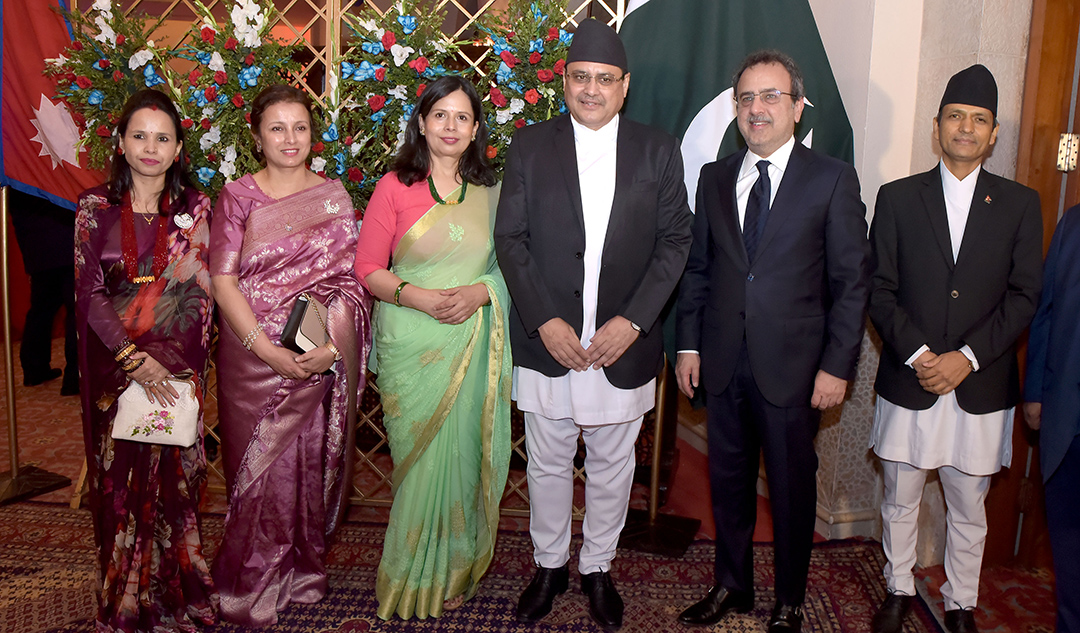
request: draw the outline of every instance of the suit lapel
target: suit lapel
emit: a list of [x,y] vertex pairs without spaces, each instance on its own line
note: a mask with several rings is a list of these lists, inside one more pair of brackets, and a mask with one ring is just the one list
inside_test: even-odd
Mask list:
[[569,115],[564,115],[557,123],[557,129],[553,141],[555,148],[554,156],[561,166],[573,208],[574,216],[577,220],[580,231],[584,232],[584,224],[579,176],[578,174],[574,133]]
[[807,169],[813,160],[813,154],[796,140],[781,182],[771,205],[761,239],[756,252],[758,258],[767,248],[769,243],[776,235],[782,227],[788,224],[790,216],[800,208],[799,196],[805,187],[803,182],[806,178]]
[[[713,234],[720,248],[729,253],[734,260],[748,266],[749,262],[739,223],[736,193],[736,185],[738,174],[747,150],[745,148],[722,163],[723,168],[718,170],[718,181],[712,185],[718,188],[719,205],[717,218],[709,217],[709,223],[717,227]],[[705,209],[697,209],[698,213],[707,212],[708,204]]]
[[631,168],[637,157],[641,156],[637,141],[625,118],[621,118],[617,135],[616,160],[616,179],[613,200],[605,237],[605,244],[613,243],[614,232],[624,225],[621,217],[627,208],[627,201],[631,195],[631,189],[635,170]]
[[971,257],[970,253],[980,251],[986,243],[994,227],[993,222],[988,221],[994,211],[996,187],[996,183],[985,169],[981,169],[975,187],[957,260],[957,265]]
[[938,167],[924,174],[923,183],[921,194],[924,209],[927,214],[934,236],[948,267],[952,269],[955,265],[953,255],[948,221],[939,163]]

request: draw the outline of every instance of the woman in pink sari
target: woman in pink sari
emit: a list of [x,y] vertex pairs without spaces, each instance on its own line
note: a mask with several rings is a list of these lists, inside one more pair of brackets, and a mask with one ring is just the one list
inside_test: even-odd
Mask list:
[[[211,236],[211,276],[221,315],[217,359],[220,429],[226,478],[230,494],[224,537],[213,564],[213,575],[220,592],[222,618],[246,626],[269,626],[290,603],[315,603],[324,597],[328,588],[325,566],[328,539],[340,521],[349,480],[349,454],[370,339],[370,297],[351,272],[358,236],[350,197],[337,180],[324,180],[305,165],[312,141],[311,101],[303,91],[280,85],[267,88],[252,102],[251,125],[257,152],[265,158],[265,169],[224,186],[217,202]],[[330,342],[301,355],[280,345],[282,331],[298,297],[305,292],[329,308],[324,323]]]
[[89,493],[100,572],[101,594],[95,628],[99,633],[171,630],[188,631],[217,622],[217,598],[201,545],[198,505],[206,484],[206,461],[201,438],[191,447],[166,446],[111,438],[117,396],[127,388],[144,390],[152,401],[170,401],[179,394],[165,379],[177,374],[191,374],[201,404],[210,337],[212,308],[208,270],[209,199],[189,186],[184,171],[183,134],[179,117],[168,96],[153,90],[140,90],[129,99],[117,123],[118,142],[109,183],[81,193],[76,217],[75,290],[84,439],[87,457]]

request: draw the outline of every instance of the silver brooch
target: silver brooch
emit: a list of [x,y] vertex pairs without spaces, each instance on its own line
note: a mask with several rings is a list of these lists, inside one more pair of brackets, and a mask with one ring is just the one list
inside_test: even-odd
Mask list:
[[194,221],[191,215],[185,212],[174,216],[174,222],[179,228],[185,230],[193,227]]
[[324,208],[328,214],[337,214],[340,209],[340,204],[332,204],[330,200],[328,199],[324,201]]

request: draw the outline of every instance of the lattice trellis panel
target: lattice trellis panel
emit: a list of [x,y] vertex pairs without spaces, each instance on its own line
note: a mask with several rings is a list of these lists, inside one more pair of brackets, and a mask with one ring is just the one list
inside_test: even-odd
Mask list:
[[[342,15],[356,12],[365,5],[383,14],[393,5],[393,0],[274,0],[278,12],[273,21],[273,35],[287,44],[301,44],[296,57],[302,68],[292,80],[322,106],[326,106],[329,95],[328,73],[339,72],[334,61],[349,50],[349,29]],[[368,387],[359,406],[356,435],[355,472],[350,501],[360,505],[388,506],[392,501],[390,482],[392,468],[375,377],[369,375]],[[199,18],[191,0],[122,0],[117,3],[124,14],[166,19],[152,36],[158,46],[176,49],[185,44],[191,24]],[[442,30],[448,42],[475,38],[477,21],[487,14],[504,10],[507,0],[430,0],[431,10],[447,13]],[[513,421],[513,451],[510,476],[503,498],[502,510],[504,514],[528,516],[528,494],[524,466],[526,459],[523,419],[515,410]],[[220,439],[217,432],[216,374],[212,367],[208,377],[208,399],[206,415],[206,437],[208,454],[213,458],[209,466],[211,490],[224,493],[225,483],[220,454]],[[593,17],[616,27],[625,14],[625,0],[568,0],[566,5],[570,20],[560,26],[572,31],[582,19]],[[483,75],[483,64],[491,49],[483,46],[464,46],[457,53],[462,68],[472,68]],[[226,3],[221,0],[207,0],[203,3],[221,23],[228,19]],[[574,501],[574,517],[581,518],[584,513],[584,499],[579,486]],[[575,462],[575,478],[579,483],[585,480],[580,456]],[[94,0],[72,0],[71,5],[85,11],[92,6]]]

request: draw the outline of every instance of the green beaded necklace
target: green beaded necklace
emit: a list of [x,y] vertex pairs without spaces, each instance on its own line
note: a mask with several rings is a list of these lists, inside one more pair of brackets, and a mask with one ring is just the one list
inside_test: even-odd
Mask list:
[[468,180],[464,180],[460,189],[460,194],[457,200],[444,201],[439,195],[431,176],[426,177],[431,195],[440,205],[455,205],[459,204],[464,200],[466,193],[468,184]]

